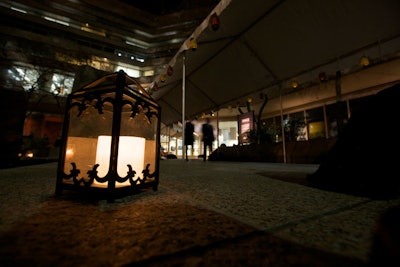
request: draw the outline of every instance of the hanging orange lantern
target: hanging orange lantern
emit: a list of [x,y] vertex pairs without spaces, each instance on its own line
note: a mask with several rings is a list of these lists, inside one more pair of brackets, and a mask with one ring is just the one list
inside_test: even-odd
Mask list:
[[190,47],[192,51],[195,51],[197,48],[197,41],[193,38],[191,38],[190,41]]
[[172,76],[173,72],[173,70],[172,66],[168,66],[167,71],[168,76]]
[[360,59],[360,65],[363,67],[368,67],[366,66],[370,65],[370,61],[368,57],[364,56]]
[[160,76],[160,80],[161,82],[165,82],[166,80],[166,75],[165,74],[161,74]]
[[218,15],[215,13],[211,15],[210,19],[210,23],[212,30],[217,31],[219,29],[220,21]]

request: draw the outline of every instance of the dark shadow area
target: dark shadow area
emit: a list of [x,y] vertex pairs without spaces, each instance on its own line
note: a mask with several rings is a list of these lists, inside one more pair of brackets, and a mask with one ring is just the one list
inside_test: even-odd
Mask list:
[[400,266],[400,260],[399,256],[400,246],[400,206],[395,206],[388,209],[380,215],[376,223],[375,230],[373,238],[369,260],[369,267],[392,266]]
[[112,203],[129,200],[132,197],[137,197],[139,194],[146,195],[146,192],[152,192],[157,191],[157,189],[153,189],[149,186],[148,188],[133,188],[129,187],[121,188],[115,190],[100,188],[91,187],[87,188],[80,186],[76,187],[74,186],[67,189],[63,189],[61,193],[54,196],[60,200],[65,200],[79,203],[84,204],[96,204],[102,201],[106,201]]
[[18,266],[163,266],[347,266],[366,266],[361,260],[300,245],[274,236],[266,232],[260,231],[219,213],[185,204],[160,205],[159,201],[151,195],[136,197],[131,197],[112,205],[105,203],[83,203],[79,200],[72,202],[69,195],[64,199],[49,198],[43,203],[44,207],[17,224],[1,235],[0,242],[0,265],[5,267]]
[[187,250],[180,251],[174,254],[164,255],[152,258],[145,261],[131,263],[123,266],[125,267],[142,266],[142,267],[159,266],[260,266],[326,266],[356,267],[368,266],[358,259],[343,256],[307,247],[288,241],[284,240],[262,231],[255,231],[250,233],[230,239],[226,239],[206,246],[196,246]]
[[25,166],[40,164],[44,164],[49,163],[56,162],[59,160],[57,159],[49,159],[45,158],[43,159],[17,159],[13,161],[9,161],[1,163],[0,165],[0,169],[11,168],[15,168]]
[[289,172],[279,171],[281,172],[273,171],[270,171],[266,172],[261,172],[257,173],[257,174],[273,179],[275,179],[287,182],[294,183],[306,186],[308,186],[307,174],[303,172]]
[[[204,254],[206,266],[242,266],[246,261],[251,260],[259,266],[270,257],[274,257],[277,263],[285,258],[295,262],[305,261],[314,266],[312,262],[324,261],[329,265],[328,261],[340,262],[344,266],[359,266],[357,261],[344,258],[340,256],[309,249],[275,238],[268,234],[256,231],[253,227],[246,225],[219,213],[185,204],[163,205],[152,195],[131,197],[112,205],[105,203],[88,203],[52,198],[46,200],[42,209],[14,225],[0,236],[0,266],[137,266],[187,266],[199,252]],[[303,253],[309,250],[309,257],[305,259]]]
[[391,87],[381,91],[375,95],[359,109],[353,112],[348,122],[340,133],[336,142],[320,165],[316,172],[308,176],[308,180],[311,186],[321,189],[374,198],[384,198],[398,196],[400,191],[400,181],[398,172],[400,141],[397,124],[398,124],[398,102],[400,98],[400,84]]

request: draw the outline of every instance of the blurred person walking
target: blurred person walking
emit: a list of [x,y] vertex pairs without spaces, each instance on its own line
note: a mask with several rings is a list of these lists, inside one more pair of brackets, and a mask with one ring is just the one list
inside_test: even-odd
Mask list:
[[185,124],[185,132],[184,130],[185,138],[185,144],[184,142],[185,147],[185,151],[186,161],[188,161],[188,146],[191,146],[192,153],[193,155],[193,151],[194,135],[194,126],[192,122],[188,121]]
[[213,153],[212,152],[212,144],[215,139],[214,136],[213,127],[210,123],[210,120],[207,118],[205,123],[203,124],[202,125],[202,131],[203,137],[202,135],[203,145],[203,161],[206,161],[207,155],[207,147],[209,150],[209,154]]

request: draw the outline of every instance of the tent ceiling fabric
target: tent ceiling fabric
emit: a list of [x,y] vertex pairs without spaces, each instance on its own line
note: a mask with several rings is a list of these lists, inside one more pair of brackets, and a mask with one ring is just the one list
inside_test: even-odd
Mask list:
[[400,0],[370,1],[360,0],[344,1],[297,0],[281,1],[259,0],[255,1],[233,0],[219,15],[221,27],[215,32],[209,26],[197,38],[198,47],[196,51],[188,50],[176,55],[176,60],[173,65],[173,76],[167,76],[166,82],[156,81],[159,89],[153,92],[153,97],[158,100],[162,108],[162,123],[169,125],[182,120],[182,89],[183,53],[185,57],[185,89],[186,95],[185,114],[187,118],[193,118],[204,112],[236,105],[237,101],[245,102],[248,96],[252,96],[255,104],[262,101],[258,96],[261,92],[267,94],[271,99],[288,90],[290,80],[295,79],[303,84],[318,83],[318,73],[322,71],[332,76],[338,71],[348,74],[360,68],[359,61],[364,54],[377,63],[399,56],[400,40]]

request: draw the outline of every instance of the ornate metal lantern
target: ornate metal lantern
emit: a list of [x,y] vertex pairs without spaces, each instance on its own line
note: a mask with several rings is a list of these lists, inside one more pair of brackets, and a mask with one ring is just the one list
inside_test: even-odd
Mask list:
[[79,190],[89,194],[101,195],[111,202],[118,198],[138,192],[143,188],[151,187],[156,192],[159,182],[160,120],[161,108],[142,87],[132,78],[127,76],[122,70],[113,74],[107,75],[72,93],[68,96],[64,121],[62,141],[57,172],[56,195],[61,195],[63,190]]

